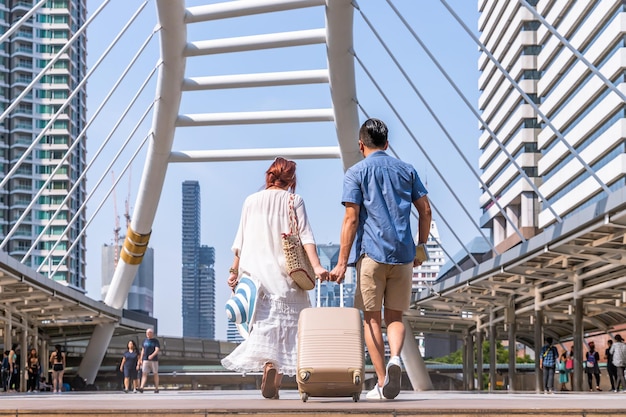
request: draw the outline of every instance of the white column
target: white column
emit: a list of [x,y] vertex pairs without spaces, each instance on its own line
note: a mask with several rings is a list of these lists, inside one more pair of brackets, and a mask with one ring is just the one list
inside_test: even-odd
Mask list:
[[414,391],[420,391],[433,390],[434,388],[424,361],[422,357],[416,340],[414,336],[409,322],[406,318],[403,318],[403,322],[405,329],[405,338],[402,351],[401,352],[401,357],[408,377],[412,385]]

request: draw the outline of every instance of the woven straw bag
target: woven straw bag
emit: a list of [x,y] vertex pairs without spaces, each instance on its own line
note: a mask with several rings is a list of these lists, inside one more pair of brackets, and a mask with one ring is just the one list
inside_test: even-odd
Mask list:
[[298,233],[296,214],[294,208],[294,194],[289,195],[289,211],[290,233],[282,233],[282,243],[286,264],[287,272],[297,285],[304,290],[312,290],[315,286],[315,274],[313,268],[301,242]]

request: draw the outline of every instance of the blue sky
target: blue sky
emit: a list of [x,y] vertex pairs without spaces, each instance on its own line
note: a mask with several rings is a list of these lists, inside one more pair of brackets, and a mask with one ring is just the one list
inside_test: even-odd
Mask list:
[[[450,227],[466,242],[479,233],[441,180],[442,175],[477,222],[480,213],[478,208],[479,182],[463,161],[366,26],[360,12],[355,11],[355,52],[394,106],[393,111],[360,67],[356,66],[358,100],[368,114],[386,121],[390,129],[390,144],[402,159],[413,164],[428,187],[431,199],[442,214],[436,216],[444,248],[452,254],[462,248],[451,233]],[[232,260],[230,248],[239,220],[240,208],[246,196],[261,189],[269,161],[253,162],[174,164],[169,166],[149,245],[155,250],[155,315],[159,320],[159,334],[181,337],[181,187],[184,180],[198,180],[201,188],[202,210],[201,243],[216,248],[216,337],[225,340],[226,324],[223,306],[229,295],[226,279]],[[111,129],[158,60],[158,35],[155,36],[89,130],[88,160],[92,159],[107,136],[112,137],[88,173],[88,190],[94,189],[99,178],[103,179],[88,207],[88,218],[93,217],[88,233],[87,296],[100,300],[101,245],[112,243],[116,217],[111,197],[96,215],[95,210],[112,182],[106,168],[154,97],[157,76],[152,78],[118,129],[110,135]],[[477,165],[478,122],[383,0],[358,2],[361,10],[380,34],[415,85],[475,169]],[[478,49],[439,1],[394,0],[394,4],[472,103],[477,103]],[[337,145],[334,126],[328,123],[278,125],[209,127],[177,129],[173,150],[251,148]],[[330,107],[330,95],[327,84],[302,87],[184,93],[180,113],[193,113]],[[302,160],[298,162],[298,193],[304,197],[317,243],[337,243],[343,214],[340,198],[343,171],[340,160]],[[252,52],[193,58],[187,61],[186,76],[198,76],[324,68],[326,64],[325,48],[321,45],[264,52]],[[284,31],[320,28],[324,25],[323,8],[280,13],[270,18],[261,16],[195,24],[189,27],[188,39],[192,41]],[[156,24],[155,2],[150,2],[136,21],[95,72],[88,85],[89,119],[114,83]],[[88,30],[88,65],[90,69],[139,5],[115,0],[107,5]],[[132,216],[145,158],[145,147],[116,187],[117,211],[124,229],[124,201],[129,197]],[[152,117],[150,112],[113,167],[117,177],[150,127]],[[449,4],[471,29],[477,27],[476,1],[450,0]],[[87,0],[90,14],[101,4],[101,0]],[[395,110],[410,129],[419,148],[396,115]],[[187,7],[208,2],[187,1]]]

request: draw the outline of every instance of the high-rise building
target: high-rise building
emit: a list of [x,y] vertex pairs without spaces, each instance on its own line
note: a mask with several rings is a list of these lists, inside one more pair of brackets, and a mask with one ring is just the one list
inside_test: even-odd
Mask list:
[[[85,179],[78,180],[86,164],[86,137],[80,136],[86,124],[86,96],[84,84],[67,103],[67,99],[86,74],[86,34],[79,35],[55,62],[51,62],[86,20],[86,0],[49,0],[7,40],[0,45],[0,114],[11,105],[16,106],[0,124],[0,174],[3,178],[13,169],[12,179],[0,190],[0,220],[2,237],[11,236],[4,250],[20,260],[28,253],[25,264],[36,268],[42,265],[41,272],[78,290],[85,291],[85,236],[78,236],[86,221],[85,210],[78,211],[85,199],[86,189]],[[0,1],[0,29],[4,33],[34,6],[34,0]],[[28,85],[50,64],[50,67],[33,87],[26,92]],[[22,158],[33,141],[38,144],[26,158]],[[34,200],[34,206],[26,213],[27,206]]]
[[214,248],[200,245],[200,218],[201,214],[200,195],[200,187],[198,181],[184,181],[182,185],[182,303],[183,337],[190,337],[215,339],[215,275],[214,271],[215,255]]
[[[315,290],[310,293],[314,297],[318,297],[317,293],[319,290],[320,305],[323,307],[341,306],[341,297],[343,296],[344,307],[354,307],[354,294],[356,287],[356,271],[354,267],[349,267],[346,272],[343,287],[335,283],[326,281],[317,286]],[[317,251],[321,265],[329,271],[333,269],[337,264],[340,246],[340,244],[317,244]],[[313,299],[311,304],[316,305],[316,299]],[[343,294],[340,289],[343,288]]]
[[[148,248],[138,269],[130,289],[124,309],[134,311],[151,316],[153,316],[154,311],[154,248]],[[104,300],[110,286],[115,270],[116,264],[122,249],[122,245],[118,245],[117,249],[114,245],[103,245],[102,249],[101,278],[102,283],[101,290],[101,299]]]
[[[625,170],[623,162],[625,150],[626,104],[614,88],[624,91],[626,72],[623,57],[625,42],[623,23],[626,6],[623,0],[613,0],[584,2],[535,0],[528,1],[545,20],[546,25],[520,3],[486,0],[479,1],[481,41],[529,99],[538,106],[538,112],[507,79],[499,67],[483,51],[479,59],[481,95],[479,101],[482,117],[490,129],[484,128],[479,140],[481,177],[495,199],[483,188],[480,202],[483,213],[480,225],[492,229],[492,238],[497,250],[501,252],[520,242],[519,231],[526,239],[562,219],[606,196],[602,182],[612,191],[625,186]],[[531,182],[522,176],[507,154],[517,162]],[[583,55],[593,68],[575,55],[567,44]],[[595,68],[608,79],[608,84],[595,73]],[[498,205],[504,207],[505,215],[500,212]]]
[[412,288],[413,292],[420,291],[428,286],[437,280],[440,271],[445,262],[445,257],[440,242],[440,238],[435,220],[431,220],[430,234],[426,244],[426,249],[428,256],[428,260],[424,262],[419,266],[415,268],[414,267]]

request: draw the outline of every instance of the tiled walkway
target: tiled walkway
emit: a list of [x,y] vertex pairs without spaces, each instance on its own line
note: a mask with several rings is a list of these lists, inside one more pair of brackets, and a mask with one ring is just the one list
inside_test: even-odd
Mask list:
[[502,393],[494,394],[434,391],[428,392],[402,392],[394,401],[368,401],[363,397],[357,404],[349,398],[311,398],[306,404],[301,401],[296,391],[281,391],[281,400],[267,400],[262,398],[258,391],[162,391],[157,394],[147,391],[142,394],[107,392],[75,392],[59,394],[44,393],[30,394],[0,394],[0,417],[17,416],[70,416],[75,417],[126,416],[222,416],[235,414],[239,416],[352,416],[383,416],[436,415],[441,417],[538,415],[545,416],[626,416],[626,394],[612,393],[563,393],[551,395],[528,393]]

